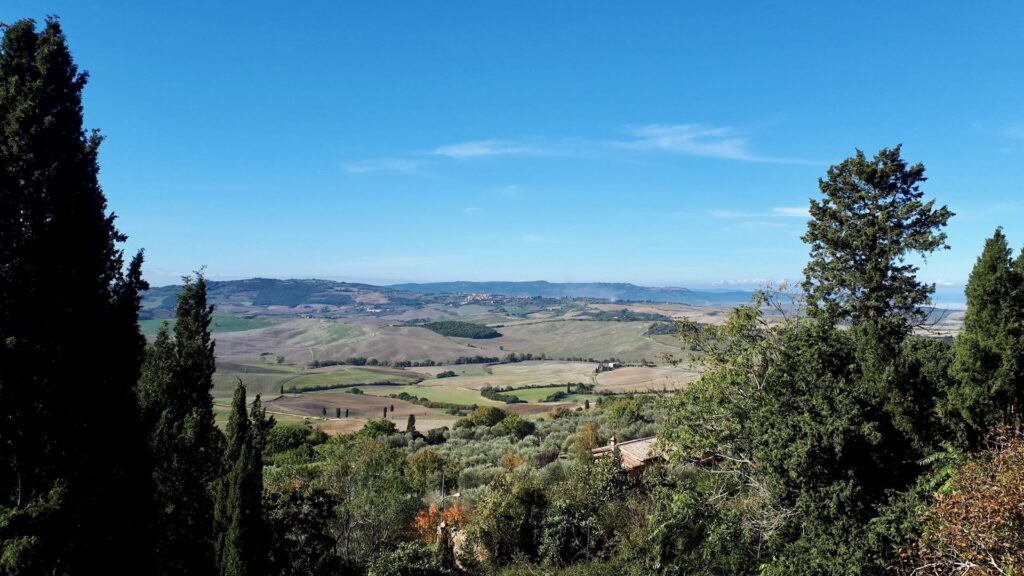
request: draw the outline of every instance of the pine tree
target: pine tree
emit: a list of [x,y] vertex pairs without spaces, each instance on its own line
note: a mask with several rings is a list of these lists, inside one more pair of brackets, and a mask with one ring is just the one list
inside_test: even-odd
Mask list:
[[967,305],[963,328],[954,345],[955,359],[952,371],[957,381],[948,394],[948,410],[956,414],[963,423],[969,444],[976,447],[989,428],[997,424],[1019,424],[1024,416],[1024,276],[1021,257],[1013,261],[1011,250],[1001,229],[997,229],[992,238],[988,239],[969,277],[966,289]]
[[818,181],[824,198],[810,201],[810,217],[803,240],[812,247],[803,285],[809,314],[833,322],[891,321],[898,330],[909,320],[922,317],[921,306],[927,303],[935,287],[916,281],[917,267],[905,260],[907,255],[914,253],[924,256],[936,250],[948,248],[945,234],[939,231],[953,214],[944,206],[935,209],[934,200],[923,202],[919,184],[926,180],[922,163],[910,166],[902,159],[900,146],[890,149],[883,149],[870,161],[859,149],[853,157],[829,168],[826,179]]
[[[148,288],[141,275],[141,252],[124,270],[123,240],[98,181],[97,153],[102,137],[83,129],[82,92],[88,76],[75,65],[58,21],[49,17],[40,31],[33,20],[22,20],[4,28],[0,56],[0,452],[0,573],[146,573],[151,549],[148,460],[134,391],[145,345],[138,328],[139,293]],[[83,375],[82,368],[99,361],[110,368]]]
[[155,482],[158,511],[157,527],[159,534],[155,572],[159,574],[212,574],[216,568],[213,544],[213,483],[220,475],[224,437],[215,425],[211,393],[214,368],[214,345],[210,333],[213,307],[208,305],[205,279],[199,273],[195,279],[186,278],[178,299],[173,339],[166,323],[160,329],[153,345],[148,351],[139,387],[140,406],[149,431],[149,444],[154,464],[153,477]]
[[251,576],[263,574],[266,570],[267,560],[266,530],[262,512],[262,453],[267,434],[274,423],[273,418],[266,418],[258,396],[254,402],[251,418],[246,411],[246,394],[245,387],[240,381],[234,393],[226,434],[227,442],[224,459],[225,474],[218,485],[215,513],[215,540],[220,576]]

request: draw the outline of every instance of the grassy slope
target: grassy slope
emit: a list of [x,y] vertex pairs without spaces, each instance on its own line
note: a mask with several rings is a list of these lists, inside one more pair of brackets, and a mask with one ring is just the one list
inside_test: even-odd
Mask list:
[[507,325],[500,329],[503,337],[488,339],[476,339],[445,337],[421,327],[407,326],[375,326],[367,325],[333,328],[331,320],[295,319],[256,331],[226,333],[218,336],[218,354],[223,358],[241,362],[255,362],[263,351],[282,355],[291,363],[307,363],[312,360],[341,359],[358,356],[376,359],[449,362],[461,356],[479,355],[501,357],[510,352],[544,354],[550,358],[576,357],[602,359],[617,358],[630,362],[638,362],[642,359],[657,361],[664,352],[682,356],[682,348],[671,336],[654,338],[644,335],[651,322],[611,322],[562,320],[537,322],[532,324]]
[[221,397],[231,396],[239,378],[246,384],[250,394],[261,393],[278,394],[282,386],[286,388],[307,388],[337,384],[370,384],[378,382],[411,382],[421,377],[418,373],[368,367],[341,366],[322,371],[312,371],[298,372],[293,368],[270,365],[248,367],[241,365],[228,364],[220,366],[214,376],[214,395]]
[[[255,330],[271,326],[272,322],[242,318],[236,316],[228,315],[214,314],[211,324],[211,332],[216,333],[225,333]],[[141,331],[146,335],[155,335],[165,320],[159,319],[141,320],[139,323]],[[175,319],[167,320],[169,327],[173,330]]]

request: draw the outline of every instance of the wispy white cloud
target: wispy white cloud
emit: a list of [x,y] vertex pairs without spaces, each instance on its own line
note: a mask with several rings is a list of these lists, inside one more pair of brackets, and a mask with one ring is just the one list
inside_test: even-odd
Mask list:
[[536,154],[540,152],[536,149],[509,141],[497,140],[477,140],[440,146],[428,153],[432,155],[446,157],[459,160],[464,160],[483,157]]
[[750,162],[806,164],[811,162],[804,160],[766,156],[753,151],[750,141],[739,133],[735,128],[723,126],[711,126],[700,124],[665,124],[655,123],[632,128],[629,133],[633,140],[614,143],[619,147],[676,154]]
[[372,159],[348,163],[343,164],[344,170],[352,174],[360,174],[383,171],[412,173],[416,171],[420,166],[420,162],[411,159],[391,158],[383,158],[379,159]]
[[771,213],[786,217],[805,218],[809,218],[809,212],[808,207],[773,207]]
[[690,155],[738,160],[756,161],[760,159],[751,153],[746,139],[736,136],[730,128],[705,126],[697,124],[649,124],[632,129],[629,133],[636,139],[620,144],[624,147],[642,150],[653,150]]
[[759,287],[775,283],[775,281],[765,278],[745,278],[743,279],[725,279],[712,281],[711,284],[718,287],[723,286],[735,287],[742,286],[755,286]]
[[[733,127],[696,124],[674,124],[654,123],[624,129],[626,137],[610,140],[563,137],[558,138],[504,139],[495,138],[472,140],[447,144],[412,155],[421,159],[387,158],[345,164],[346,171],[360,173],[385,170],[409,172],[416,171],[424,157],[440,157],[463,161],[493,157],[530,156],[606,159],[615,151],[629,150],[646,154],[654,153],[683,155],[751,162],[776,163],[809,163],[803,160],[769,156],[755,152],[749,139]],[[634,154],[621,160],[636,162],[642,154]]]
[[708,212],[713,217],[721,219],[733,219],[737,220],[760,219],[785,218],[805,218],[809,217],[808,209],[804,207],[774,207],[767,211],[752,211],[748,212],[742,211],[736,211],[725,209],[715,209]]
[[752,220],[739,223],[739,228],[747,230],[770,229],[776,229],[789,228],[789,224],[776,221]]

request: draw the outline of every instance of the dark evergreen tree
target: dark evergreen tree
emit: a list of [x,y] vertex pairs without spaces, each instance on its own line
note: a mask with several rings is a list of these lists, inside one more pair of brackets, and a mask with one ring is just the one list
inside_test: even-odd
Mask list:
[[[922,310],[934,288],[916,280],[917,268],[905,260],[912,253],[924,256],[947,245],[941,229],[953,213],[924,200],[918,184],[924,181],[924,165],[907,166],[898,148],[883,149],[870,161],[860,152],[828,170],[828,179],[818,182],[824,199],[812,201],[805,239],[811,250],[803,285],[809,312],[815,322],[790,332],[762,391],[756,422],[755,453],[770,485],[778,487],[781,505],[796,512],[800,520],[781,532],[778,566],[786,573],[847,574],[870,572],[884,567],[894,545],[872,536],[872,524],[884,515],[894,495],[911,489],[922,470],[920,463],[942,438],[933,437],[935,402],[948,369],[943,350],[917,344],[909,337],[911,328],[925,318]],[[837,330],[839,323],[848,323],[851,330]]]
[[139,396],[142,413],[149,430],[149,442],[154,464],[153,475],[158,506],[157,528],[161,536],[157,544],[157,557],[154,569],[156,574],[213,574],[216,569],[213,544],[213,483],[220,475],[224,437],[215,425],[211,393],[213,373],[215,369],[214,346],[210,333],[213,307],[208,305],[205,279],[199,273],[195,279],[186,278],[178,299],[173,339],[165,323],[160,329],[153,345],[148,351],[139,385]]
[[[117,230],[98,180],[97,152],[102,138],[83,129],[82,92],[88,76],[75,65],[58,21],[49,17],[40,31],[31,19],[5,26],[0,51],[0,393],[0,574],[145,573],[150,565],[151,488],[144,439],[134,391],[145,345],[137,324],[139,293],[147,287],[141,276],[141,252],[125,271],[121,243],[127,238]],[[102,361],[107,368],[82,373],[82,368]]]
[[225,474],[218,485],[215,512],[215,540],[220,576],[258,576],[267,571],[267,553],[266,530],[262,513],[262,449],[265,444],[267,432],[273,424],[273,418],[267,419],[258,399],[254,403],[251,419],[247,412],[245,387],[240,381],[235,391],[226,432],[227,440],[224,461]]
[[906,261],[906,256],[916,253],[922,256],[945,247],[946,235],[939,231],[953,215],[945,206],[936,209],[934,200],[923,202],[919,184],[926,180],[922,163],[910,166],[900,157],[901,146],[890,149],[883,149],[870,161],[859,149],[854,156],[830,167],[826,179],[818,181],[824,198],[810,201],[810,219],[803,240],[812,247],[803,285],[809,312],[812,316],[829,318],[832,322],[849,321],[855,324],[863,320],[897,319],[899,323],[921,316],[921,307],[928,302],[934,287],[919,282],[916,277],[917,267]]
[[966,289],[967,307],[962,331],[955,341],[955,359],[953,371],[957,381],[948,394],[948,410],[963,423],[963,433],[971,446],[976,448],[990,427],[999,424],[1019,424],[1024,416],[1024,275],[1021,270],[1021,257],[1014,263],[1011,250],[1001,229],[997,229],[992,238],[988,239],[969,277]]
[[415,432],[415,425],[416,419],[414,414],[410,414],[407,419],[406,432]]

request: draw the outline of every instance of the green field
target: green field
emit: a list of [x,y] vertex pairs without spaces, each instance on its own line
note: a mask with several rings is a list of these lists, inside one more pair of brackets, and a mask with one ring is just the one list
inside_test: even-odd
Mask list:
[[[225,333],[246,331],[269,327],[273,324],[267,321],[248,319],[230,315],[224,315],[214,314],[211,323],[211,332],[216,333]],[[146,335],[155,335],[165,320],[161,319],[141,320],[139,323],[141,331]],[[167,322],[172,331],[176,320],[170,318]]]
[[547,387],[526,388],[510,391],[505,394],[513,395],[526,402],[542,402],[548,396],[557,392],[566,390],[566,386],[545,386]]
[[404,392],[422,398],[437,402],[442,402],[466,405],[488,405],[501,406],[505,403],[488,400],[480,395],[478,391],[449,385],[411,385],[402,387],[394,386],[376,386],[358,387],[366,394],[380,396],[387,396]]
[[517,363],[486,366],[480,365],[465,369],[461,366],[432,367],[428,369],[411,368],[433,374],[450,368],[459,375],[455,377],[426,380],[422,386],[439,386],[458,387],[477,390],[486,386],[498,388],[564,384],[570,382],[594,383],[595,364],[579,362],[543,361],[531,361]]
[[324,324],[317,329],[310,344],[312,346],[321,346],[335,342],[352,338],[356,338],[364,333],[363,329],[354,325],[337,322],[333,322]]
[[413,373],[406,374],[374,371],[357,367],[353,367],[348,369],[324,373],[308,374],[302,374],[288,380],[285,384],[286,389],[293,389],[297,390],[338,385],[363,384],[371,384],[381,382],[410,383],[418,379],[417,375]]
[[380,369],[367,367],[341,366],[314,372],[308,371],[300,371],[293,366],[267,364],[263,365],[222,364],[218,366],[218,370],[214,375],[214,395],[222,397],[229,396],[235,388],[240,378],[251,394],[278,394],[282,388],[303,390],[336,385],[369,384],[385,382],[410,383],[422,378],[421,374],[393,369]]

